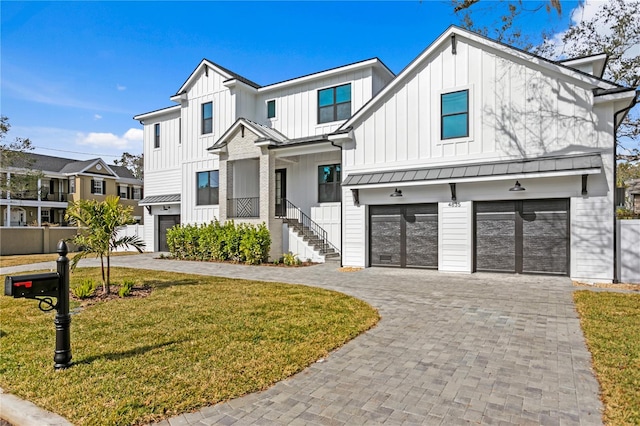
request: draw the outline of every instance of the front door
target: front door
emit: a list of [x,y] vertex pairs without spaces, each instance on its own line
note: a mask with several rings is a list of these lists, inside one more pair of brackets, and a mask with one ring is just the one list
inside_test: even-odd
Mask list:
[[275,172],[275,212],[276,216],[280,217],[285,215],[286,211],[285,203],[286,197],[286,169],[277,169]]
[[168,252],[169,248],[167,242],[167,231],[174,226],[180,223],[180,215],[163,215],[158,217],[158,251],[163,252]]

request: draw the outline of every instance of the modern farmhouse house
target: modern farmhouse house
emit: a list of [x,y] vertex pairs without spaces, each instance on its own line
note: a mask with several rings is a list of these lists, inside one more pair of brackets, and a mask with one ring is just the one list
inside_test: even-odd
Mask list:
[[288,251],[319,261],[339,253],[343,265],[359,267],[380,266],[429,268],[452,272],[495,271],[568,275],[576,279],[611,281],[614,268],[614,157],[615,129],[636,99],[635,89],[622,87],[601,78],[606,62],[605,54],[555,63],[456,27],[451,27],[396,76],[376,58],[262,87],[210,61],[204,59],[171,98],[177,105],[136,116],[144,125],[145,179],[145,237],[148,249],[166,250],[166,230],[174,224],[232,220],[267,224],[272,234],[272,258]]

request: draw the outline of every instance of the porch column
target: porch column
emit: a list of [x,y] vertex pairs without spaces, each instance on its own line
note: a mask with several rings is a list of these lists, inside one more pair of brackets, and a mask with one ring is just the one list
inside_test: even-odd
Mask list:
[[[39,227],[43,226],[41,224],[41,207],[42,206],[38,205],[37,210],[37,226]],[[40,196],[39,197],[40,199]]]
[[10,227],[11,225],[10,221],[11,215],[11,206],[10,204],[11,196],[9,188],[10,188],[11,173],[7,172],[6,174],[7,178],[7,183],[6,200],[7,198],[6,216],[4,226]]

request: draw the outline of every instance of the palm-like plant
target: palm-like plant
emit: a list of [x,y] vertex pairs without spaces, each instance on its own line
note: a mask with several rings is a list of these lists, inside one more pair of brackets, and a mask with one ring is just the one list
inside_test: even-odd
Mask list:
[[[71,241],[83,249],[71,260],[71,267],[73,271],[81,259],[93,254],[100,258],[102,273],[103,290],[106,295],[110,292],[110,257],[112,252],[118,248],[130,246],[141,252],[145,245],[143,241],[137,236],[128,236],[118,237],[118,231],[121,227],[135,222],[132,215],[133,210],[132,206],[125,206],[119,203],[119,196],[107,196],[104,201],[90,200],[80,200],[69,203],[66,213],[66,219],[79,228],[78,233]],[[106,257],[106,275],[104,261]]]

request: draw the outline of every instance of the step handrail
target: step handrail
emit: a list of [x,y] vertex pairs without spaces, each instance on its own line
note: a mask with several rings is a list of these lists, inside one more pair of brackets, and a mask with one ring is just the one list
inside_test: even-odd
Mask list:
[[299,208],[285,198],[281,200],[284,204],[284,208],[278,217],[282,218],[286,223],[293,223],[294,220],[298,222],[301,226],[300,230],[305,237],[321,239],[322,252],[326,253],[329,249],[333,249],[336,253],[340,254],[340,250],[329,241],[327,231],[314,221]]

